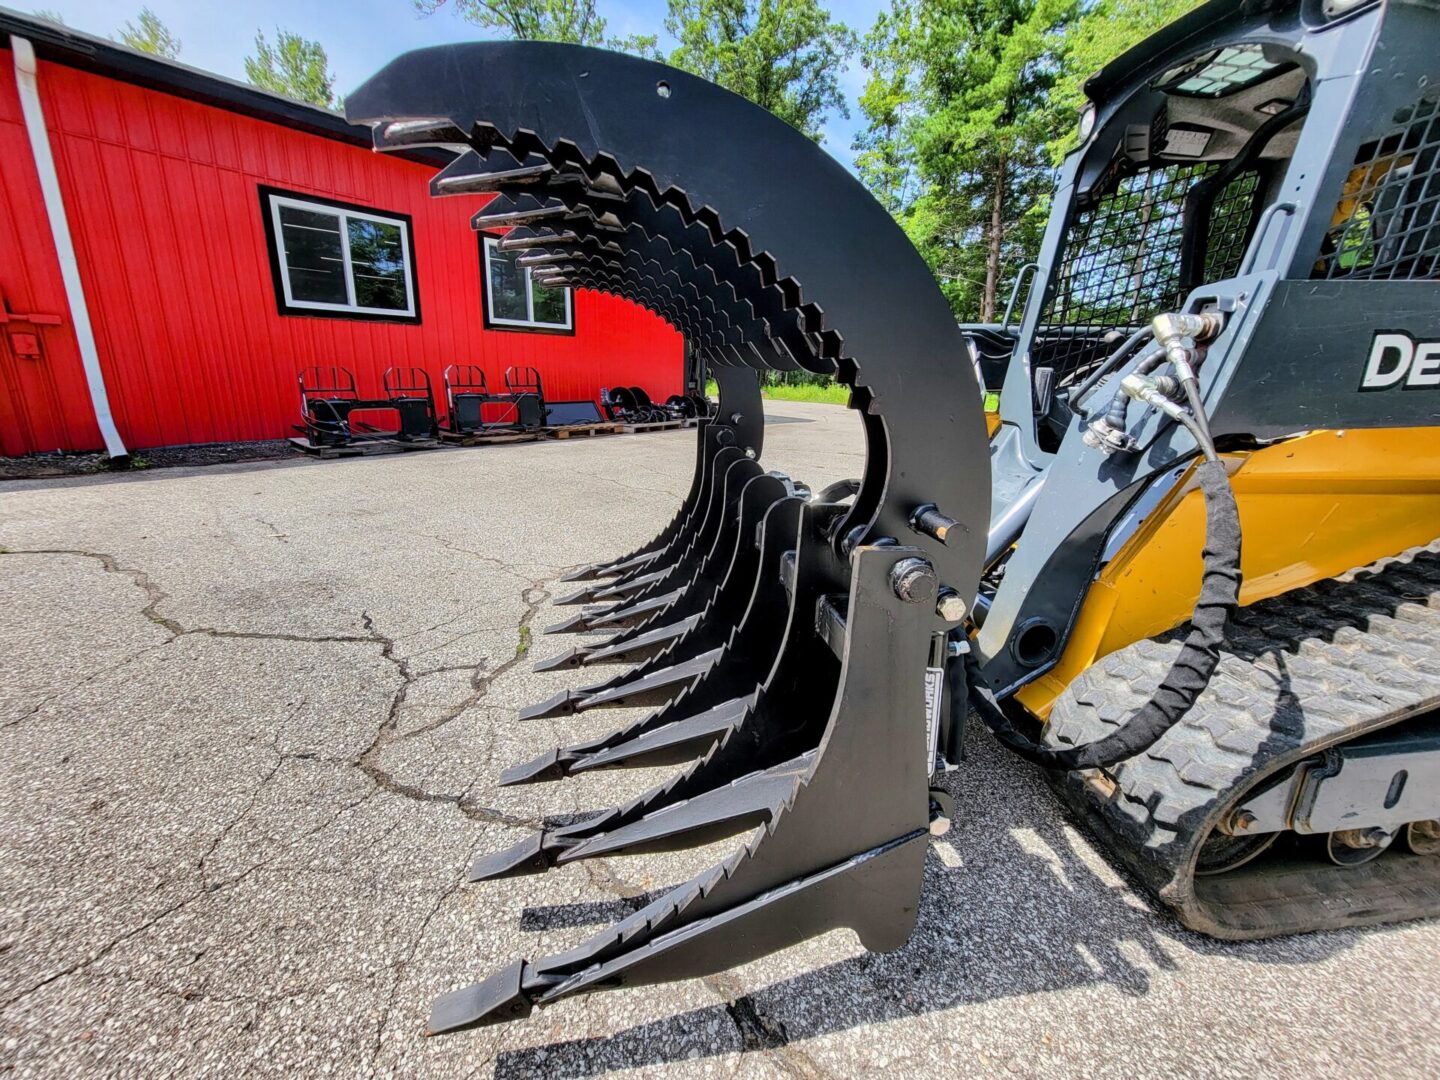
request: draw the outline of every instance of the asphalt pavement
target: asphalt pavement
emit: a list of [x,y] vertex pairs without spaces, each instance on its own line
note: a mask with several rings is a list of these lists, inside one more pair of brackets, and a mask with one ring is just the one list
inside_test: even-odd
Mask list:
[[[0,485],[0,1070],[16,1076],[794,1077],[1032,1075],[1051,1077],[1433,1077],[1440,1074],[1440,925],[1432,922],[1246,944],[1217,943],[1186,931],[1139,896],[1067,819],[1039,776],[972,730],[953,831],[931,845],[917,932],[899,952],[870,956],[843,930],[709,979],[566,1000],[517,1024],[427,1040],[421,1035],[431,999],[513,961],[563,949],[635,908],[637,897],[685,878],[733,848],[578,863],[540,877],[467,885],[463,873],[472,855],[514,843],[546,816],[604,807],[639,793],[674,770],[601,771],[559,783],[500,789],[498,771],[558,743],[606,732],[632,714],[517,723],[517,709],[577,683],[575,675],[528,670],[571,643],[539,632],[574,609],[551,608],[564,569],[623,553],[668,521],[687,486],[695,449],[690,433],[655,433],[345,460],[268,462]],[[774,403],[764,462],[818,487],[859,472],[863,458],[855,416],[835,406]]]

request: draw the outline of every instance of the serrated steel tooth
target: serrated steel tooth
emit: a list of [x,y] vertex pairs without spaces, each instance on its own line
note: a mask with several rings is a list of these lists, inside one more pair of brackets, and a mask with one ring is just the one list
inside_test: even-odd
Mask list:
[[522,721],[568,716],[580,711],[580,704],[587,695],[574,691],[561,691],[549,699],[521,709],[517,718]]
[[621,629],[635,626],[650,619],[670,605],[684,590],[677,589],[670,592],[645,598],[635,602],[621,605],[615,610],[587,619],[587,629]]
[[593,645],[572,648],[557,656],[537,661],[532,667],[532,671],[566,670],[601,664],[636,663],[651,659],[694,628],[700,616],[691,616],[676,622],[650,628],[648,623],[634,631],[624,631]]
[[468,136],[448,118],[413,118],[393,121],[375,126],[376,149],[405,148],[424,146],[468,146]]
[[813,764],[813,755],[806,755],[766,771],[756,773],[687,801],[657,811],[636,822],[577,843],[558,854],[557,865],[594,857],[670,851],[702,846],[770,822],[791,802],[803,775]]
[[567,217],[573,212],[561,205],[509,210],[498,210],[482,209],[471,217],[471,229],[479,231],[510,226],[524,225],[536,222]]
[[593,603],[596,601],[596,591],[608,587],[602,584],[591,584],[566,595],[552,599],[551,603],[555,606],[570,606]]
[[[599,738],[571,745],[555,747],[528,761],[511,766],[501,773],[498,784],[504,786],[554,781],[583,770],[592,759],[618,748],[630,749],[605,763],[618,766],[627,763],[673,764],[692,759],[705,751],[707,747],[743,721],[751,702],[744,698],[726,702],[691,717],[694,723],[683,732],[677,725],[688,721],[659,724],[654,713]],[[641,746],[636,744],[648,734],[664,729],[667,737]],[[571,842],[576,836],[561,828],[553,832]],[[681,753],[681,745],[695,748],[693,753]]]
[[543,634],[577,633],[589,630],[587,614],[582,611],[561,622],[549,625],[542,630]]
[[515,264],[523,268],[532,268],[565,262],[571,257],[560,253],[552,254],[527,255],[518,257]]
[[642,679],[622,686],[589,688],[575,692],[580,696],[575,705],[575,711],[582,711],[603,707],[627,707],[661,705],[669,701],[708,670],[720,653],[718,649],[687,661],[652,673]]
[[650,767],[679,764],[696,758],[704,753],[741,720],[748,705],[742,700],[715,707],[691,718],[675,721],[610,747],[579,757],[567,767],[567,776],[598,768],[631,767]]
[[591,590],[591,598],[598,602],[610,600],[623,600],[631,597],[664,579],[668,575],[668,570],[658,570],[651,573],[638,576],[621,583],[596,586]]
[[578,648],[573,648],[555,656],[539,660],[532,664],[531,670],[536,673],[557,670],[563,670],[577,668],[583,665],[586,651]]
[[562,762],[563,748],[555,747],[528,761],[511,766],[502,771],[497,781],[498,786],[513,786],[521,784],[558,779],[568,774],[567,763]]
[[529,236],[521,236],[507,235],[499,240],[500,251],[524,250],[537,247],[545,247],[575,243],[579,239],[576,233],[566,230],[555,232],[547,232]]
[[456,195],[498,192],[503,187],[522,185],[540,185],[555,172],[554,167],[547,163],[510,168],[492,172],[479,172],[466,175],[443,176],[437,179],[434,185],[438,195]]
[[591,647],[582,651],[580,663],[585,666],[612,663],[634,663],[652,658],[695,628],[701,616],[692,615],[673,623],[648,629],[643,633],[619,642]]

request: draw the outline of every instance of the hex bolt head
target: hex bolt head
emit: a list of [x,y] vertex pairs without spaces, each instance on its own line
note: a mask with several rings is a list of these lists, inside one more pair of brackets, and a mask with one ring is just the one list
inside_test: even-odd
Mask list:
[[968,606],[958,593],[946,591],[939,596],[936,606],[936,612],[939,617],[949,622],[959,622],[964,618],[968,610]]
[[919,603],[932,600],[935,596],[938,584],[933,566],[925,559],[914,557],[898,560],[891,570],[890,581],[897,597],[903,601],[910,603]]

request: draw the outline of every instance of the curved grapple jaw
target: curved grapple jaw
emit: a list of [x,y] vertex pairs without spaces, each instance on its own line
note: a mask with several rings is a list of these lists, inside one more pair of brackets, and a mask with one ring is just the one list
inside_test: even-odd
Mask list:
[[[522,720],[621,706],[649,708],[643,717],[600,738],[558,747],[502,773],[503,785],[556,780],[591,769],[676,764],[681,772],[632,801],[477,859],[471,880],[535,873],[583,858],[682,849],[740,835],[735,855],[567,952],[512,966],[438,1000],[429,1021],[432,1033],[511,1019],[572,994],[698,976],[748,961],[835,927],[852,927],[870,949],[898,948],[913,927],[930,820],[929,777],[936,759],[935,708],[927,708],[927,670],[955,625],[936,614],[939,591],[974,597],[989,515],[987,449],[978,389],[954,320],[926,267],[885,212],[835,161],[786,124],[716,86],[648,61],[573,46],[504,41],[424,50],[400,57],[346,100],[350,119],[372,125],[378,150],[445,145],[459,154],[431,183],[434,195],[492,194],[472,222],[477,229],[508,228],[501,242],[544,284],[609,292],[647,306],[681,329],[721,387],[717,415],[700,423],[694,481],[674,520],[643,548],[570,574],[576,613],[547,632],[607,631],[536,667],[577,670],[585,684],[520,712]],[[822,372],[848,385],[866,435],[867,465],[859,481],[822,497],[759,464],[764,431],[758,377],[764,369]]]

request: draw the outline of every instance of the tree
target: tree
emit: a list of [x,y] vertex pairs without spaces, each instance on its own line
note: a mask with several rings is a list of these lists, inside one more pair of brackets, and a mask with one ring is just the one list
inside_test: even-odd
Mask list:
[[[1063,44],[1063,72],[1056,82],[1053,96],[1056,107],[1063,113],[1078,114],[1085,104],[1084,83],[1092,74],[1163,26],[1199,6],[1202,0],[1099,0],[1086,10],[1084,15],[1065,37]],[[1076,145],[1075,130],[1073,126],[1057,134],[1051,145],[1052,158],[1057,162]]]
[[147,7],[142,7],[135,21],[126,23],[118,32],[121,43],[133,49],[168,59],[176,59],[180,53],[181,43],[168,29],[155,13]]
[[958,315],[990,321],[998,315],[1001,284],[1009,270],[1037,247],[1052,179],[1048,147],[1063,124],[1073,124],[1073,113],[1063,120],[1051,94],[1060,75],[1063,35],[1079,16],[1079,0],[895,0],[863,44],[862,60],[870,76],[861,103],[869,125],[856,141],[860,174],[897,217],[931,266]]
[[[595,0],[454,0],[453,9],[457,15],[484,28],[498,31],[514,39],[555,41],[586,45],[604,44],[606,21],[597,14]],[[447,5],[448,0],[412,0],[415,10],[422,15],[430,15]]]
[[[453,10],[459,16],[475,24],[517,40],[541,40],[603,47],[660,60],[657,35],[632,35],[622,38],[605,38],[606,20],[597,13],[595,0],[454,0]],[[446,5],[449,0],[411,0],[415,11],[422,16],[432,15]]]
[[337,108],[340,103],[334,92],[334,74],[329,70],[327,53],[319,43],[277,28],[275,45],[271,46],[263,32],[257,31],[255,56],[245,57],[244,66],[247,78],[253,85],[325,108]]
[[855,139],[857,172],[876,196],[896,216],[931,265],[958,316],[993,320],[1002,302],[1002,285],[1037,251],[1047,216],[1054,167],[1076,144],[1076,120],[1086,101],[1083,86],[1090,75],[1163,25],[1197,6],[1200,0],[893,0],[862,45],[861,58],[869,77],[860,104],[868,125]]
[[62,15],[50,9],[35,9],[33,13],[36,18],[46,20],[64,26],[65,21]]
[[665,28],[680,43],[667,61],[729,89],[766,108],[817,141],[825,114],[833,109],[846,118],[849,114],[837,78],[857,46],[856,35],[845,25],[834,21],[818,0],[669,0]]

